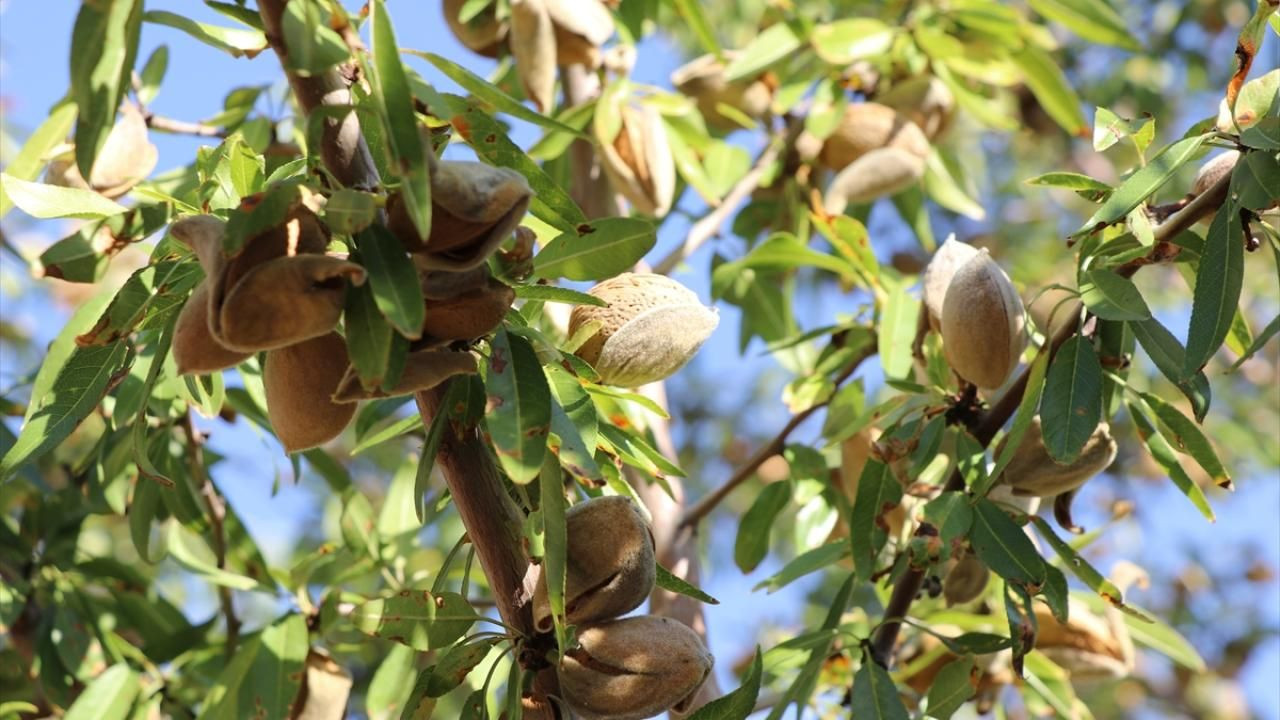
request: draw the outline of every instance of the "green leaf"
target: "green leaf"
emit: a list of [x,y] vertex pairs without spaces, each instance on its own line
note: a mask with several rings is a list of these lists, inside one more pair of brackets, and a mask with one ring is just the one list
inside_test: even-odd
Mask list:
[[138,328],[157,321],[164,321],[170,313],[176,312],[186,301],[189,293],[203,276],[197,263],[166,260],[135,271],[121,288],[93,327],[75,339],[78,345],[89,347],[110,344],[127,337]]
[[791,497],[791,485],[787,482],[775,482],[765,486],[752,505],[740,519],[734,547],[734,561],[743,573],[751,573],[767,555],[771,536],[771,530],[779,514],[789,502]]
[[[394,331],[380,310],[375,299],[371,282],[357,286],[349,287],[345,295],[344,324],[349,359],[363,386],[368,389],[380,387],[387,371],[393,344],[392,339]],[[353,254],[351,258],[353,262],[362,262],[361,257]]]
[[540,481],[540,500],[538,510],[542,518],[543,549],[542,572],[546,583],[547,595],[559,651],[561,655],[569,648],[569,640],[566,634],[565,600],[567,549],[567,532],[565,522],[565,500],[561,469],[554,458],[547,456],[544,460]]
[[848,555],[850,545],[845,542],[834,542],[805,552],[790,561],[777,573],[754,586],[752,590],[766,589],[770,594],[777,591],[799,578],[827,567]]
[[970,535],[970,541],[978,557],[995,572],[1007,580],[1025,585],[1039,586],[1045,579],[1045,565],[1035,547],[1022,529],[1003,510],[987,499],[981,498],[976,501],[974,520]]
[[792,27],[785,22],[778,22],[758,34],[743,48],[725,70],[725,81],[731,83],[737,80],[753,77],[775,63],[787,58],[800,49],[802,42]]
[[1189,377],[1182,372],[1185,364],[1185,350],[1173,335],[1162,325],[1155,318],[1139,322],[1128,323],[1136,338],[1153,362],[1163,375],[1178,387],[1191,403],[1195,419],[1199,422],[1203,421],[1210,404],[1211,394],[1209,383],[1203,372],[1199,372]]
[[882,516],[902,501],[902,487],[885,464],[871,459],[865,465],[858,481],[858,489],[853,505],[850,526],[850,542],[856,574],[860,581],[866,582],[875,571],[875,560],[887,539],[887,531]]
[[154,49],[139,74],[140,83],[137,90],[138,101],[145,106],[151,103],[159,92],[160,85],[166,73],[168,65],[169,53],[167,45],[161,44]]
[[23,463],[38,458],[65,440],[99,403],[105,395],[113,379],[120,377],[127,369],[133,358],[129,348],[124,342],[98,347],[77,347],[68,358],[55,379],[47,395],[33,400],[32,406],[37,408],[24,423],[14,444],[0,460],[0,479],[6,479]]
[[1046,51],[1032,44],[1027,44],[1022,50],[1013,54],[1014,59],[1023,72],[1026,84],[1047,114],[1071,136],[1083,136],[1087,130],[1079,99],[1059,65]]
[[528,483],[539,473],[546,451],[551,419],[551,396],[548,384],[533,347],[521,336],[512,334],[503,326],[491,342],[485,377],[487,405],[484,421],[501,464],[513,481],[520,484]]
[[1168,146],[1158,155],[1123,181],[1082,227],[1071,235],[1077,238],[1091,233],[1126,216],[1168,181],[1179,168],[1198,152],[1209,135],[1197,135],[1182,139]]
[[964,189],[969,180],[964,174],[964,167],[944,148],[934,147],[927,156],[923,184],[925,192],[936,202],[943,207],[972,219],[980,221],[986,219],[986,210],[973,196],[970,190]]
[[419,279],[414,267],[397,238],[381,224],[373,224],[356,235],[356,244],[360,254],[360,260],[368,274],[368,282],[376,305],[385,318],[405,337],[415,339],[421,336],[425,315],[425,304]]
[[378,215],[377,196],[368,192],[347,188],[342,188],[333,193],[329,198],[324,208],[324,222],[335,233],[352,235],[359,232],[375,222]]
[[170,521],[168,530],[167,541],[170,557],[183,567],[210,583],[238,590],[261,590],[266,591],[272,588],[252,578],[229,571],[218,567],[212,551],[203,537],[186,528],[180,523]]
[[1037,409],[1041,402],[1049,360],[1049,353],[1042,350],[1031,364],[1028,373],[1028,381],[1002,450],[992,470],[987,476],[987,481],[983,486],[973,488],[974,496],[985,497],[991,486],[998,479],[1015,455],[1034,419]]
[[937,529],[939,539],[949,551],[956,549],[970,531],[973,523],[973,509],[966,494],[958,491],[947,491],[925,504],[923,511],[925,520]]
[[[365,699],[365,707],[369,720],[389,720],[400,715],[400,711],[409,707],[407,701],[415,685],[414,681],[419,674],[415,669],[418,653],[408,646],[395,644],[383,656],[369,684]],[[430,673],[430,669],[422,671]]]
[[763,653],[757,645],[753,659],[739,688],[708,703],[689,716],[686,720],[742,720],[752,714],[759,695],[763,670]]
[[516,285],[514,289],[515,296],[522,299],[561,303],[573,305],[585,305],[599,307],[607,307],[608,303],[601,299],[583,292],[557,286],[547,285]]
[[1226,487],[1230,485],[1231,477],[1214,449],[1212,442],[1200,427],[1185,416],[1174,406],[1158,396],[1143,392],[1139,394],[1155,413],[1160,425],[1161,433],[1177,451],[1191,455],[1201,467],[1218,486]]
[[696,39],[705,51],[717,56],[721,56],[721,50],[716,40],[711,24],[703,10],[702,3],[692,0],[672,0],[672,4]]
[[0,183],[9,201],[32,217],[44,219],[55,218],[75,218],[93,220],[117,215],[126,211],[125,207],[91,190],[56,186],[22,180],[5,173],[0,173]]
[[862,720],[910,720],[910,716],[903,703],[896,686],[888,672],[870,657],[869,653],[864,653],[864,658],[860,668],[855,674],[851,694],[850,716]]
[[1167,657],[1174,662],[1197,674],[1206,672],[1207,665],[1193,645],[1175,629],[1157,617],[1148,615],[1151,621],[1145,621],[1129,614],[1124,617],[1126,628],[1134,642],[1152,649]]
[[461,595],[450,592],[435,594],[427,591],[406,589],[393,596],[370,600],[358,605],[351,611],[350,620],[354,627],[369,635],[394,641],[424,652],[448,646],[463,636],[479,617]]
[[1151,313],[1137,287],[1129,280],[1110,270],[1104,269],[1092,269],[1083,272],[1080,282],[1081,299],[1092,313],[1103,319],[1122,321],[1141,321],[1151,317]]
[[1134,51],[1140,50],[1141,46],[1131,33],[1124,19],[1104,0],[1029,0],[1030,7],[1042,17],[1062,24],[1084,40]]
[[[5,176],[24,181],[32,181],[46,164],[46,157],[53,148],[63,141],[73,126],[78,111],[73,103],[63,103],[55,108],[49,116],[28,137],[19,152],[8,164],[5,169]],[[0,184],[0,216],[6,214],[14,204],[9,197],[5,182]]]
[[895,33],[894,29],[882,21],[872,18],[859,17],[842,19],[815,26],[810,34],[809,41],[820,58],[832,65],[846,66],[857,60],[886,54],[893,42]]
[[1110,604],[1119,607],[1124,607],[1122,591],[1096,569],[1069,544],[1060,539],[1044,519],[1031,514],[1030,520],[1035,524],[1037,529],[1062,560],[1062,564],[1091,589]]
[[1024,181],[1027,185],[1055,187],[1076,191],[1096,193],[1108,193],[1113,189],[1110,185],[1083,174],[1061,171],[1042,174],[1028,179]]
[[1061,464],[1069,464],[1077,458],[1101,420],[1102,367],[1090,340],[1077,335],[1062,345],[1049,367],[1041,407],[1042,433],[1046,449],[1052,459]]
[[281,22],[281,29],[288,52],[284,60],[285,67],[305,75],[319,73],[349,58],[349,51],[341,36],[328,25],[328,11],[322,9],[321,4],[309,2],[286,3]]
[[1276,315],[1268,324],[1257,336],[1244,351],[1232,366],[1231,370],[1236,370],[1245,362],[1256,355],[1268,342],[1280,332],[1280,315]]
[[582,132],[570,126],[536,112],[466,68],[436,53],[412,50],[404,50],[403,52],[423,58],[463,88],[498,111],[552,131],[565,133],[578,138],[586,138]]
[[111,0],[107,2],[83,3],[77,15],[71,36],[71,81],[70,94],[78,109],[74,135],[76,165],[83,178],[90,178],[94,161],[115,122],[116,114],[128,85],[136,56],[142,13],[142,0]]
[[462,414],[466,416],[472,378],[451,378],[447,383],[440,409],[430,420],[420,458],[415,480],[414,501],[415,512],[420,523],[425,523],[427,518],[424,497],[429,485],[432,467],[445,431],[455,419],[452,408],[462,408]]
[[902,379],[911,377],[913,369],[912,345],[916,332],[920,309],[920,301],[908,291],[907,283],[895,283],[891,285],[888,298],[881,315],[878,330],[878,352],[886,379]]
[[122,662],[108,668],[92,681],[68,709],[63,717],[67,720],[123,720],[127,718],[140,689],[138,675],[126,664]]
[[927,694],[927,716],[941,720],[947,720],[967,701],[977,692],[971,681],[971,673],[974,668],[973,659],[961,658],[947,664],[936,674]]
[[253,707],[255,712],[266,718],[282,718],[288,716],[292,705],[301,687],[304,665],[310,644],[306,618],[299,613],[290,613],[264,628],[260,636],[261,644],[241,690],[240,707]]
[[853,266],[842,258],[812,249],[791,233],[776,233],[752,249],[746,256],[716,267],[712,276],[712,296],[721,296],[744,269],[788,270],[803,267],[814,267],[829,271],[845,278],[853,278]]
[[143,19],[150,23],[172,27],[185,33],[202,43],[227,53],[234,57],[253,57],[266,48],[268,44],[265,36],[260,30],[219,26],[195,21],[183,15],[166,11],[152,10],[143,14]]
[[1165,438],[1159,434],[1155,426],[1137,404],[1131,402],[1128,406],[1130,416],[1140,436],[1151,455],[1163,468],[1171,480],[1210,523],[1216,520],[1213,511],[1203,491],[1190,477],[1182,466],[1181,459]]
[[611,277],[630,268],[652,248],[656,241],[655,227],[650,221],[637,218],[611,217],[585,223],[552,239],[534,258],[535,276],[550,279],[562,277],[572,280],[599,280]]
[[692,598],[706,604],[719,605],[718,600],[685,580],[675,575],[659,563],[656,567],[656,586],[665,590]]
[[1207,233],[1197,273],[1183,371],[1184,378],[1201,370],[1219,349],[1230,330],[1242,291],[1244,272],[1243,230],[1234,203],[1226,202],[1218,210]]
[[[401,189],[410,218],[421,237],[429,237],[431,225],[431,190],[428,159],[430,148],[424,146],[418,127],[408,75],[400,58],[392,23],[383,0],[373,0],[370,4],[373,65],[375,70],[374,94],[380,106],[395,164],[396,173],[401,181]],[[416,339],[420,327],[405,335]]]

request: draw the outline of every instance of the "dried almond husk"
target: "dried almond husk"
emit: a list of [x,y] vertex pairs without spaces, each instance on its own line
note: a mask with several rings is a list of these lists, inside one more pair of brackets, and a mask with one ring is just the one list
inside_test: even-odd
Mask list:
[[[1016,496],[1052,497],[1075,490],[1096,474],[1106,469],[1114,460],[1118,451],[1117,443],[1110,433],[1109,422],[1101,422],[1087,440],[1078,458],[1070,464],[1059,464],[1052,459],[1044,445],[1040,415],[1035,415],[1013,457],[998,481],[1008,485]],[[995,453],[997,457],[1004,451],[1008,439],[1007,435],[997,446]]]
[[1026,341],[1024,311],[1021,299],[1006,274],[990,257],[986,249],[981,249],[978,254],[956,270],[948,287],[942,308],[941,327],[944,354],[950,367],[962,378],[982,389],[994,389],[1000,387],[1018,365]]
[[[615,618],[637,607],[647,599],[655,584],[655,548],[653,534],[638,507],[628,498],[620,496],[602,496],[573,506],[565,514],[567,544],[566,548],[565,609],[567,623],[577,625]],[[545,574],[540,573],[533,600],[533,617],[536,629],[542,632],[551,631],[553,624]]]
[[319,446],[337,437],[353,417],[357,405],[350,403],[337,403],[330,399],[348,369],[349,363],[345,340],[334,331],[323,335],[267,352],[263,370],[263,379],[268,414],[272,427],[287,453],[291,453]]
[[566,653],[558,668],[561,692],[567,704],[581,720],[640,720],[668,710],[679,712],[686,710],[713,667],[714,659],[695,632],[676,620],[655,616],[641,616],[609,621],[581,628],[578,634],[580,647]]
[[328,333],[335,327],[342,314],[347,284],[361,284],[365,277],[364,269],[355,263],[322,255],[303,255],[275,259],[255,268],[228,293],[220,309],[216,335],[229,349],[253,352],[283,347]]
[[434,347],[415,351],[409,353],[400,376],[393,388],[385,390],[380,387],[365,388],[354,368],[349,368],[331,396],[334,401],[340,403],[354,403],[360,400],[407,395],[432,388],[454,376],[477,373],[476,357],[471,352],[450,350]]
[[432,219],[430,235],[424,241],[410,218],[401,195],[397,193],[388,198],[388,227],[414,257],[415,265],[423,270],[440,269],[454,271],[468,270],[482,265],[503,240],[517,227],[527,210],[533,194],[525,178],[516,171],[475,162],[444,161],[435,165],[432,174]]
[[510,34],[508,39],[522,85],[528,97],[541,113],[550,111],[554,104],[557,53],[555,30],[545,0],[511,0]]
[[424,298],[429,301],[436,300],[448,300],[463,294],[486,287],[490,282],[491,274],[487,265],[481,265],[469,270],[456,272],[443,270],[428,270],[420,272],[421,286]]
[[829,169],[838,171],[847,167],[859,158],[876,149],[892,147],[905,151],[922,159],[927,158],[930,150],[929,141],[917,125],[888,106],[872,102],[847,104],[839,126],[825,141],[819,156],[820,161]]
[[594,366],[602,383],[633,387],[661,380],[675,373],[689,361],[719,323],[717,310],[702,305],[695,293],[665,276],[648,273],[624,273],[592,287],[590,294],[608,303],[607,307],[577,305],[571,313],[568,331],[570,336],[589,322],[596,321],[601,327],[579,347],[576,354]]
[[1073,681],[1090,681],[1126,677],[1133,669],[1134,651],[1129,633],[1119,611],[1113,607],[1108,607],[1104,617],[1092,612],[1084,603],[1069,597],[1067,624],[1060,623],[1045,604],[1039,602],[1034,609],[1038,628],[1034,647],[1069,673]]
[[[718,108],[722,105],[731,107],[752,119],[760,119],[768,112],[773,98],[773,85],[763,77],[727,82],[725,72],[726,65],[713,55],[707,54],[694,59],[672,73],[671,80],[678,91],[694,99],[701,114],[711,127],[726,130],[740,128],[740,123],[727,116]],[[738,53],[726,53],[725,60],[731,62]]]
[[611,13],[600,0],[545,0],[555,32],[557,64],[562,65],[582,64],[593,70],[601,65],[601,48],[614,33],[614,25]]
[[978,249],[971,245],[957,241],[952,233],[937,250],[925,268],[922,278],[922,299],[928,315],[929,324],[932,330],[940,332],[942,309],[947,290],[956,271],[979,253]]
[[422,335],[424,339],[451,340],[470,340],[489,334],[501,324],[514,299],[514,291],[502,282],[491,279],[485,286],[456,296],[447,300],[428,301]]
[[346,715],[346,709],[353,683],[351,676],[326,653],[314,648],[308,651],[302,685],[290,716],[291,720],[342,720]]
[[231,350],[219,343],[209,330],[209,283],[205,279],[197,285],[181,311],[176,323],[173,339],[173,355],[179,374],[206,374],[233,367],[251,357],[252,353]]
[[895,84],[887,91],[876,96],[876,102],[893,108],[916,124],[931,142],[943,134],[949,126],[955,109],[955,97],[947,85],[933,75],[918,75]]
[[830,215],[840,215],[850,205],[866,204],[885,196],[894,194],[915,185],[924,175],[925,167],[924,159],[910,152],[894,147],[886,147],[873,150],[859,157],[843,169],[833,178],[824,196],[824,210]]
[[116,198],[123,195],[147,177],[157,164],[159,151],[149,140],[146,120],[137,106],[125,101],[120,108],[120,116],[96,155],[88,183],[84,180],[76,164],[73,151],[50,162],[47,172],[47,181],[55,185],[93,190],[109,198]]
[[632,203],[638,212],[661,217],[669,211],[673,200],[676,181],[674,160],[670,148],[665,124],[657,110],[647,105],[635,106],[624,104],[619,107],[621,122],[616,135],[607,137],[601,115],[597,114],[595,129],[601,149],[601,163],[614,189]]
[[496,3],[492,3],[473,18],[464,23],[460,18],[460,12],[468,0],[443,0],[443,12],[448,25],[457,40],[467,48],[485,57],[495,58],[499,56],[502,44],[506,40],[509,28],[507,23],[496,19]]

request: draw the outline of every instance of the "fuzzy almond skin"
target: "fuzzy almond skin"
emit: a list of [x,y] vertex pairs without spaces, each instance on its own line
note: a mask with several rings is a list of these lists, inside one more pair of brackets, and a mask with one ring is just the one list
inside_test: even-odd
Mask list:
[[527,95],[534,103],[540,112],[549,112],[553,106],[556,77],[556,44],[554,26],[544,0],[511,0],[510,32],[508,40],[521,82]]
[[661,217],[669,211],[674,194],[676,174],[665,125],[654,108],[647,105],[639,107],[624,105],[618,109],[622,119],[621,127],[615,137],[605,137],[601,122],[596,123],[595,128],[601,149],[601,164],[614,189],[634,205],[635,209],[645,214]]
[[199,283],[183,307],[176,323],[173,340],[173,354],[179,375],[208,374],[235,366],[251,357],[252,353],[231,350],[218,342],[209,329],[209,293],[208,280]]
[[[728,83],[725,78],[725,65],[713,55],[708,54],[696,58],[672,73],[671,78],[672,84],[683,94],[694,98],[700,113],[711,127],[727,130],[739,128],[739,123],[723,114],[717,106],[724,105],[736,109],[751,119],[759,119],[767,113],[773,98],[773,90],[767,82],[759,78]],[[731,61],[737,55],[726,52],[726,60]]]
[[931,142],[945,133],[949,126],[954,113],[955,103],[954,95],[946,84],[933,75],[922,74],[896,84],[886,92],[875,97],[876,101],[899,111],[923,130],[926,136]]
[[1240,152],[1236,150],[1229,150],[1218,155],[1203,164],[1198,171],[1194,179],[1191,194],[1197,196],[1205,192],[1224,176],[1232,172],[1240,156]]
[[826,140],[819,155],[820,161],[830,169],[838,171],[844,169],[860,157],[876,149],[892,146],[911,153],[921,158],[926,158],[931,147],[922,129],[890,107],[872,102],[847,104],[840,126]]
[[918,182],[925,173],[925,160],[919,156],[895,147],[884,147],[872,150],[860,156],[836,175],[831,182],[824,196],[824,209],[830,215],[840,215],[850,205],[863,205],[904,190]]
[[[1118,447],[1107,422],[1101,422],[1086,442],[1078,458],[1068,465],[1059,464],[1050,457],[1043,443],[1041,417],[1036,415],[1000,479],[1000,483],[1008,485],[1015,496],[1048,498],[1075,490],[1111,464],[1117,455]],[[1007,444],[1007,437],[996,446],[996,457],[1002,452]]]
[[1008,277],[984,249],[957,270],[949,285],[944,299],[941,326],[944,354],[951,368],[961,377],[980,388],[990,390],[1001,386],[1017,366],[1025,344],[1024,310],[1019,296]]
[[459,18],[459,14],[467,0],[444,0],[442,6],[444,16],[451,31],[459,42],[474,52],[483,56],[493,58],[498,57],[501,44],[507,38],[508,28],[506,23],[498,21],[492,7],[465,24]]
[[[567,538],[565,604],[567,623],[578,625],[615,618],[638,607],[652,592],[656,579],[654,541],[651,530],[633,502],[622,496],[603,496],[575,505],[565,513]],[[551,631],[553,624],[545,574],[540,573],[533,600],[533,616],[536,629],[543,632]]]
[[210,325],[224,345],[234,350],[254,352],[279,348],[329,333],[336,325],[342,313],[347,283],[361,284],[365,277],[364,269],[357,264],[320,254],[277,258],[256,267],[228,293],[218,313],[218,323]]
[[351,420],[356,409],[355,403],[336,403],[330,399],[347,370],[349,364],[345,340],[335,332],[267,352],[263,377],[268,414],[273,429],[287,452],[292,453],[319,446],[337,437]]
[[925,268],[922,278],[922,299],[927,310],[930,326],[935,332],[940,330],[942,310],[946,292],[957,269],[977,255],[980,251],[971,245],[957,241],[953,234],[948,237],[935,253]]
[[426,316],[422,336],[445,340],[469,340],[487,335],[500,325],[514,299],[514,290],[499,281],[491,279],[487,285],[446,300],[428,301]]
[[987,586],[990,573],[988,567],[971,552],[966,552],[961,558],[954,562],[943,580],[943,594],[948,606],[968,603],[980,597]]
[[349,368],[333,393],[332,400],[339,403],[354,403],[360,400],[398,396],[410,394],[431,388],[457,375],[477,373],[476,358],[472,353],[440,349],[425,349],[409,353],[404,368],[394,387],[386,391],[379,387],[365,388],[354,368]]
[[641,616],[609,621],[580,628],[578,637],[581,647],[567,654],[557,669],[563,697],[580,720],[643,720],[667,710],[684,711],[711,671],[714,660],[696,633],[678,621],[659,616]]

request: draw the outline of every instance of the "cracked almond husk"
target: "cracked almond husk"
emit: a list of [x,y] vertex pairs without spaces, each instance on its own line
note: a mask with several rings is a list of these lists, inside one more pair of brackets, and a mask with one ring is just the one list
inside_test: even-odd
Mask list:
[[[679,92],[694,99],[699,111],[710,127],[725,130],[740,128],[740,123],[725,115],[720,109],[721,105],[733,108],[751,119],[760,120],[768,111],[773,99],[773,87],[767,76],[730,82],[726,80],[725,65],[713,55],[708,54],[698,57],[673,72],[671,76],[672,83]],[[738,53],[725,53],[725,60],[732,61]]]
[[875,101],[894,109],[916,124],[924,133],[927,139],[932,141],[945,133],[949,126],[954,113],[955,105],[954,95],[944,82],[931,75],[918,75],[895,84],[887,91],[876,96]]
[[460,18],[460,12],[469,0],[443,0],[443,12],[448,25],[456,39],[467,48],[485,57],[495,58],[499,56],[502,45],[508,34],[508,24],[496,18],[496,3],[491,3],[477,15],[464,23]]
[[594,127],[601,150],[601,164],[614,190],[625,197],[641,213],[661,217],[669,211],[674,198],[676,173],[665,124],[657,110],[647,104],[636,107],[624,103],[619,108],[620,125],[616,135],[607,136],[599,113]]
[[356,407],[354,403],[338,403],[330,399],[347,371],[349,364],[345,340],[334,331],[302,342],[268,351],[264,362],[263,379],[268,415],[274,432],[288,454],[320,446],[338,436],[353,417]]
[[393,194],[387,199],[388,227],[414,257],[415,265],[423,270],[466,271],[482,265],[499,245],[513,232],[526,212],[533,194],[525,178],[516,171],[475,162],[444,161],[434,165],[431,173],[432,217],[430,236],[424,240],[412,222],[400,194]]
[[235,366],[252,356],[252,353],[231,350],[219,343],[209,330],[209,282],[203,279],[196,287],[182,309],[176,322],[173,339],[173,355],[179,374],[208,374]]
[[581,64],[593,70],[601,65],[601,48],[614,33],[614,25],[611,13],[600,0],[545,0],[547,10],[553,24],[556,46],[556,60],[559,65]]
[[514,290],[498,280],[490,279],[485,286],[455,296],[449,299],[428,301],[422,333],[423,339],[446,340],[472,340],[489,334],[501,324],[514,299]]
[[[565,611],[567,624],[579,625],[618,617],[641,605],[652,591],[655,583],[655,549],[653,535],[639,509],[629,498],[618,496],[603,496],[572,506],[565,514],[567,540],[566,553]],[[545,574],[539,574],[533,601],[533,618],[537,631],[547,632],[554,628]]]
[[825,192],[823,203],[825,212],[830,215],[841,215],[849,205],[860,205],[870,203],[882,197],[895,194],[916,184],[923,177],[925,170],[925,159],[910,152],[894,147],[885,147],[873,150],[859,157],[836,174]]
[[847,167],[859,158],[874,150],[889,147],[894,147],[923,159],[928,157],[930,149],[929,142],[924,133],[917,125],[888,106],[872,102],[849,103],[845,109],[840,124],[825,141],[819,154],[820,161],[831,170],[839,171]]
[[342,720],[346,715],[346,709],[353,683],[351,676],[326,653],[312,648],[307,655],[302,685],[297,699],[292,706],[291,720]]
[[1075,598],[1070,598],[1068,606],[1068,622],[1064,624],[1058,621],[1042,602],[1034,607],[1038,629],[1034,647],[1069,673],[1073,681],[1087,681],[1126,677],[1133,669],[1134,651],[1129,633],[1119,610],[1108,606],[1104,616],[1099,616]]
[[944,299],[940,326],[944,354],[950,367],[962,378],[982,389],[991,390],[1001,386],[1017,366],[1026,343],[1024,309],[1019,295],[1006,274],[990,257],[986,249],[981,249],[979,253],[958,268],[948,286]]
[[569,336],[589,322],[596,321],[601,327],[577,349],[576,354],[594,366],[603,384],[635,387],[664,379],[682,368],[694,355],[718,324],[718,311],[702,305],[695,294],[677,282],[661,275],[648,273],[624,273],[590,288],[590,294],[608,303],[607,307],[577,305],[570,314]]
[[965,551],[963,555],[949,564],[950,568],[943,579],[943,594],[948,606],[964,604],[981,597],[988,583],[990,573],[988,567],[970,551]]
[[695,632],[676,620],[657,616],[639,616],[584,626],[578,633],[580,648],[567,652],[558,669],[561,693],[569,706],[581,720],[641,720],[668,710],[679,712],[688,710],[698,690],[711,672],[715,660]]
[[520,80],[527,96],[541,112],[549,112],[554,105],[557,64],[557,53],[555,29],[545,0],[512,0],[510,4],[510,32],[508,40]]
[[[1014,495],[1047,498],[1074,491],[1095,475],[1104,470],[1114,461],[1118,451],[1117,443],[1110,433],[1109,423],[1102,421],[1086,441],[1077,459],[1069,464],[1058,464],[1050,456],[1043,442],[1041,416],[1035,415],[1021,442],[998,481],[1010,487]],[[996,447],[995,453],[997,457],[1004,451],[1008,439],[1007,435]]]
[[149,141],[146,121],[139,109],[131,103],[125,102],[120,109],[120,117],[109,132],[95,159],[88,183],[81,175],[74,159],[74,152],[57,158],[49,164],[46,177],[50,184],[83,189],[91,189],[108,198],[116,198],[123,195],[147,177],[157,164],[158,154],[156,146]]
[[349,368],[333,392],[332,400],[339,403],[354,403],[361,400],[407,395],[432,388],[455,376],[477,373],[476,357],[470,352],[433,347],[411,352],[407,356],[404,367],[399,378],[391,390],[384,390],[380,387],[365,388],[354,368]]
[[952,233],[937,250],[925,268],[921,279],[922,287],[922,300],[928,314],[929,325],[933,331],[940,331],[943,302],[952,278],[960,267],[979,254],[979,250],[971,245],[957,241]]

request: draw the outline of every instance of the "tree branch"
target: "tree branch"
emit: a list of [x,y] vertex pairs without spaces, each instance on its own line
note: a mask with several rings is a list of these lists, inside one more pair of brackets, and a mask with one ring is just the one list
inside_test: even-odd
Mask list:
[[[1116,272],[1124,277],[1132,277],[1141,267],[1159,262],[1165,262],[1176,256],[1173,238],[1213,212],[1227,199],[1231,174],[1227,175],[1155,229],[1152,249],[1147,256],[1121,266]],[[909,568],[895,584],[884,614],[885,619],[872,636],[872,655],[876,662],[887,668],[891,665],[901,623],[897,618],[905,618],[925,579],[924,570]],[[1028,366],[1001,398],[986,412],[976,426],[973,434],[982,447],[988,447],[996,434],[1013,415],[1025,394],[1030,371]],[[1059,348],[1079,331],[1083,323],[1066,323],[1051,338],[1044,351],[1050,353],[1050,361]],[[966,487],[963,475],[955,469],[945,487],[945,491],[961,491]],[[1069,316],[1078,313],[1082,306],[1077,300]],[[1239,240],[1228,238],[1228,242]]]
[[[218,570],[226,570],[227,542],[225,527],[226,506],[225,500],[218,492],[205,468],[202,449],[204,440],[194,427],[189,412],[178,421],[187,440],[186,446],[190,471],[209,510],[212,538],[212,546]],[[223,585],[218,585],[218,593],[221,609],[228,629],[224,653],[227,658],[233,657],[237,645],[241,623],[235,612],[231,589]]]
[[148,128],[165,133],[203,137],[226,137],[226,131],[220,128],[202,123],[183,121],[161,116],[147,111],[143,117]]

